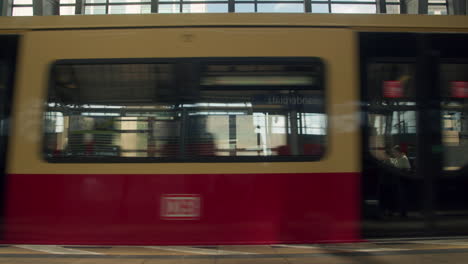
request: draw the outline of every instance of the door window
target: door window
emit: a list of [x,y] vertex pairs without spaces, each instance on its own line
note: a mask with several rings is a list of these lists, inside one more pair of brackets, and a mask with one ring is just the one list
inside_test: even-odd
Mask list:
[[441,102],[442,118],[442,127],[443,125],[442,137],[444,157],[444,169],[447,171],[454,171],[460,169],[468,164],[468,64],[454,63],[442,63],[440,66],[440,83],[443,101]]
[[414,83],[414,64],[408,63],[372,63],[368,65],[368,111],[369,141],[369,152],[376,158],[382,162],[388,164],[399,165],[395,156],[394,150],[399,149],[409,160],[411,169],[414,167],[414,160],[416,157],[416,135],[417,131],[416,122],[416,115],[414,97],[415,90]]

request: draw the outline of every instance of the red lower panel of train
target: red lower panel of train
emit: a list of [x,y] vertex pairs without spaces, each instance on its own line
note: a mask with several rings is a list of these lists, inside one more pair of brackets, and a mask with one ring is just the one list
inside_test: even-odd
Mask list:
[[159,245],[232,244],[301,243],[359,240],[359,173],[314,173],[310,174],[235,174],[179,175],[89,175],[72,174],[68,175],[28,175],[12,174],[8,176],[3,243],[80,244],[124,244],[128,245],[149,244]]

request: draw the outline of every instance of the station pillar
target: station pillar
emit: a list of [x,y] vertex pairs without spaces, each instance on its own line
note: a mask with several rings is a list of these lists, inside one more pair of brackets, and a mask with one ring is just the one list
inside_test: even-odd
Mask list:
[[402,0],[400,3],[400,9],[401,14],[428,14],[428,0]]
[[60,6],[59,5],[59,0],[36,0],[34,1],[33,2],[33,15],[36,16],[59,15]]
[[11,16],[13,0],[3,0],[5,1],[0,1],[0,16]]
[[447,0],[448,8],[448,14],[451,15],[467,15],[468,13],[468,0]]

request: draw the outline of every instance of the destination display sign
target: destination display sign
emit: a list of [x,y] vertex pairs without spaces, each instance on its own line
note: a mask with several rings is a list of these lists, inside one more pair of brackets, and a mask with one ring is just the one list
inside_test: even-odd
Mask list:
[[468,82],[464,81],[455,81],[451,82],[451,93],[452,97],[459,98],[468,98]]
[[383,84],[383,96],[386,98],[402,98],[404,95],[404,91],[403,86],[401,81],[384,81]]

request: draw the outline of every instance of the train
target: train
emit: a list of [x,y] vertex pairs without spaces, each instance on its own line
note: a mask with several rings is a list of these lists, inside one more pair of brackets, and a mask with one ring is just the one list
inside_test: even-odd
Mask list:
[[[465,234],[468,229],[467,163],[468,113],[468,16],[328,14],[149,14],[90,16],[0,17],[0,146],[1,204],[0,243],[15,244],[162,245],[192,245],[354,242],[375,236]],[[388,151],[397,147],[410,165],[403,170],[388,161],[396,158]]]

